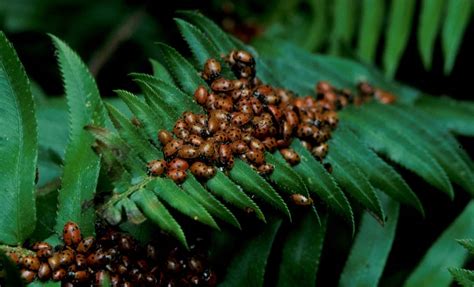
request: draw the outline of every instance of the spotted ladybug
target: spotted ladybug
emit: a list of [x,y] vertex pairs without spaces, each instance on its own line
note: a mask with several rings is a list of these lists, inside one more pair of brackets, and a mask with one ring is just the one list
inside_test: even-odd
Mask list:
[[323,143],[315,147],[311,150],[311,153],[317,158],[321,160],[322,159],[327,155],[329,148],[328,144],[327,143]]
[[303,206],[308,206],[313,204],[313,202],[311,198],[300,194],[292,194],[290,198],[291,198],[292,202],[296,205]]
[[204,79],[209,82],[210,82],[219,77],[222,69],[220,62],[215,59],[211,58],[206,61],[204,65],[204,70],[202,74],[203,79]]
[[199,153],[198,148],[195,147],[191,145],[183,145],[179,150],[177,154],[178,156],[179,157],[185,159],[193,159],[198,157],[199,155]]
[[40,280],[45,281],[50,279],[52,272],[51,268],[48,263],[44,262],[43,264],[42,262],[38,270],[37,275]]
[[64,243],[68,246],[76,246],[82,240],[82,236],[81,231],[79,227],[76,223],[69,221],[64,225],[63,232],[63,239]]
[[299,163],[300,161],[300,156],[294,150],[290,148],[285,148],[287,149],[281,149],[280,152],[284,159],[291,165],[295,165]]
[[209,94],[207,90],[204,86],[200,85],[195,91],[194,93],[194,97],[197,103],[201,105],[205,105],[207,101],[208,97]]
[[214,80],[211,85],[211,89],[216,92],[228,92],[233,90],[234,88],[234,84],[232,80],[230,80],[223,78],[219,78],[215,80]]
[[147,171],[148,175],[157,176],[158,176],[162,175],[165,171],[167,166],[166,161],[162,160],[152,160],[154,161],[150,161],[147,165]]
[[185,171],[177,169],[169,169],[167,173],[167,177],[171,179],[176,183],[179,184],[184,182],[186,178],[186,174]]
[[176,158],[169,162],[168,165],[169,169],[176,169],[180,170],[185,171],[189,168],[189,165],[187,161],[180,158]]

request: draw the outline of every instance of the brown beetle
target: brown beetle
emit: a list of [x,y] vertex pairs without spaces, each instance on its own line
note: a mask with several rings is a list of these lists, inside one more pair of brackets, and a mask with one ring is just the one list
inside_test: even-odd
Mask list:
[[198,135],[194,134],[193,134],[188,137],[187,142],[194,146],[200,146],[204,141],[202,137]]
[[211,85],[211,89],[216,92],[228,92],[233,90],[234,88],[234,84],[232,80],[230,80],[223,78],[219,78],[215,80],[214,80]]
[[199,152],[197,148],[191,145],[183,145],[177,153],[178,157],[185,159],[193,159],[198,157],[199,156]]
[[204,65],[204,70],[202,74],[203,79],[209,82],[214,80],[215,79],[220,76],[221,70],[221,66],[220,62],[215,59],[211,58],[206,61]]
[[231,149],[234,154],[245,154],[249,149],[249,148],[246,143],[242,140],[238,140],[233,142],[230,144]]
[[163,150],[165,157],[170,157],[174,155],[183,145],[183,140],[180,140],[174,139],[168,143],[164,146]]
[[265,158],[264,159],[264,154],[262,151],[254,150],[250,150],[245,153],[246,158],[250,161],[254,163],[258,166],[264,164]]
[[147,173],[150,175],[154,176],[158,176],[162,175],[165,171],[167,166],[166,161],[162,160],[152,160],[154,161],[150,161],[147,165]]
[[172,133],[166,130],[160,130],[158,133],[158,138],[160,142],[163,146],[170,142],[172,139],[173,141],[173,137]]
[[79,244],[76,250],[78,252],[84,254],[88,253],[93,247],[95,244],[95,239],[93,236],[89,236],[89,237],[84,238]]
[[63,232],[63,239],[64,243],[68,246],[76,246],[82,239],[81,231],[80,231],[79,227],[76,223],[69,221],[64,225]]
[[294,150],[290,148],[285,148],[287,149],[281,149],[280,152],[284,159],[291,165],[295,165],[299,163],[300,161],[300,156]]
[[38,270],[37,275],[40,280],[44,281],[48,280],[51,276],[52,272],[51,268],[48,263],[44,262],[44,264],[43,262]]
[[190,170],[193,175],[199,178],[202,178],[207,179],[211,177],[215,174],[215,169],[212,167],[208,166],[202,162],[195,162],[191,165]]
[[179,184],[185,181],[186,177],[186,173],[184,171],[176,169],[169,169],[167,173],[167,177],[171,179],[176,183]]
[[55,281],[61,281],[66,277],[66,273],[67,274],[65,269],[59,269],[55,271],[54,271],[52,275],[52,280]]
[[228,168],[231,168],[233,165],[234,161],[231,148],[230,145],[225,144],[221,144],[219,147],[218,154],[219,152],[219,161],[220,163]]
[[36,273],[30,270],[22,269],[20,273],[22,278],[24,282],[28,283],[32,282],[35,279]]
[[276,149],[277,145],[277,142],[275,138],[273,137],[266,137],[262,142],[265,146],[266,150],[272,152]]
[[33,271],[37,271],[40,267],[41,264],[39,260],[36,256],[24,256],[22,260],[22,264],[24,268]]
[[272,173],[274,169],[274,166],[270,164],[261,164],[257,169],[258,173],[262,175],[268,175]]
[[321,160],[322,159],[327,155],[329,148],[328,144],[327,143],[323,143],[313,148],[311,151],[313,155],[314,156],[319,159]]
[[308,206],[313,204],[313,202],[311,198],[300,194],[292,194],[291,197],[290,197],[293,203],[300,206]]
[[215,153],[216,153],[215,148],[213,143],[209,141],[205,141],[204,143],[199,146],[199,155],[204,158],[211,159],[214,157]]
[[180,158],[176,158],[169,162],[168,167],[171,169],[176,169],[184,171],[188,169],[189,167],[189,166],[188,162]]
[[201,105],[205,105],[207,101],[208,97],[209,94],[207,90],[204,86],[200,85],[195,91],[194,93],[194,97],[197,103]]

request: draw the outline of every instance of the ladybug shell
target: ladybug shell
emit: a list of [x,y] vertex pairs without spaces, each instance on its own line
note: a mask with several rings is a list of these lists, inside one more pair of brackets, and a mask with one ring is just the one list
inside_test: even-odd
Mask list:
[[292,194],[291,197],[292,202],[297,205],[301,206],[305,206],[312,205],[313,202],[311,198],[308,198],[303,195],[299,194]]
[[175,183],[179,184],[185,181],[186,177],[186,173],[184,171],[176,169],[169,169],[167,173],[168,178],[172,179]]
[[164,173],[165,170],[167,165],[165,160],[154,160],[150,162],[147,165],[148,174],[154,176],[159,176]]
[[76,223],[69,221],[64,225],[63,232],[63,240],[67,247],[68,246],[76,246],[82,239],[82,235],[79,227]]
[[40,267],[41,264],[39,260],[36,256],[27,256],[22,259],[22,264],[25,269],[33,271],[37,271]]
[[173,141],[173,137],[172,133],[166,130],[160,130],[158,133],[158,138],[160,142],[163,146],[170,142],[172,139]]
[[289,148],[285,149],[281,149],[280,152],[284,159],[291,165],[295,165],[299,163],[300,161],[300,156],[292,149]]
[[208,92],[204,86],[200,85],[196,90],[194,93],[194,97],[197,103],[201,105],[205,105],[207,101],[208,97]]
[[88,253],[95,244],[95,239],[93,236],[89,236],[89,237],[84,238],[79,244],[76,250],[79,253],[85,254]]
[[44,264],[43,262],[38,270],[37,274],[39,279],[44,281],[48,280],[51,276],[52,272],[51,268],[48,263],[44,262]]
[[233,142],[230,144],[231,149],[234,154],[245,154],[249,149],[249,148],[246,143],[242,140],[238,140]]
[[189,166],[188,162],[180,158],[174,158],[168,165],[168,167],[171,169],[176,169],[184,171],[188,169],[189,167]]
[[180,158],[187,159],[191,159],[196,158],[199,156],[199,152],[197,148],[191,145],[183,145],[177,154]]
[[62,281],[66,276],[66,270],[64,269],[59,269],[55,271],[54,271],[52,275],[52,279],[55,281]]
[[218,92],[226,92],[230,91],[234,89],[234,86],[233,81],[223,78],[218,78],[212,82],[211,87],[212,90]]

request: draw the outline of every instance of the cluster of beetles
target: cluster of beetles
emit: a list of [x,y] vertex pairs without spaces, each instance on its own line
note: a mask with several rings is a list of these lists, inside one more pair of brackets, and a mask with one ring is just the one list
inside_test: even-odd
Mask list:
[[[256,77],[255,60],[251,54],[242,50],[232,50],[229,55],[223,56],[224,61],[229,65],[235,79],[226,78],[224,68],[217,59],[210,58],[205,62],[201,76],[211,89],[201,85],[195,91],[194,100],[207,111],[202,114],[186,112],[176,121],[172,131],[160,130],[158,136],[165,158],[148,162],[148,173],[153,176],[165,175],[179,184],[185,181],[187,169],[199,179],[208,179],[214,176],[216,169],[229,170],[233,167],[235,157],[246,161],[262,175],[269,175],[275,167],[265,161],[265,152],[279,151],[285,160],[291,165],[299,164],[300,156],[290,146],[292,139],[298,138],[314,157],[322,162],[328,152],[329,147],[327,142],[338,123],[337,111],[351,103],[360,104],[375,96],[380,102],[391,103],[396,99],[392,95],[374,88],[364,81],[358,85],[358,95],[354,96],[349,89],[339,90],[324,81],[319,82],[315,88],[316,96],[298,97],[290,91],[264,84]],[[325,163],[326,169],[331,170],[329,163]]]
[[19,268],[22,277],[26,284],[35,280],[44,281],[60,281],[62,286],[70,287],[77,286],[102,286],[107,279],[111,287],[120,286],[126,287],[133,286],[215,286],[217,282],[216,274],[208,265],[206,261],[206,253],[201,239],[196,239],[194,243],[190,245],[190,250],[185,250],[174,240],[165,239],[142,246],[128,234],[120,232],[111,227],[99,224],[96,228],[96,237],[91,236],[83,238],[81,231],[77,224],[69,221],[64,225],[63,236],[63,245],[59,245],[54,248],[46,242],[37,242],[32,245],[31,250],[26,250],[22,253],[12,250],[6,253]]

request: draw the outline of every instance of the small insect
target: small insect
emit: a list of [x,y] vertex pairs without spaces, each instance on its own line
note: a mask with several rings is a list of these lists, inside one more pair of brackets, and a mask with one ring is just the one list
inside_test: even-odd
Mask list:
[[242,133],[240,129],[234,126],[231,126],[227,131],[228,140],[231,142],[233,142],[241,139]]
[[189,166],[188,162],[180,158],[176,158],[169,162],[168,167],[171,169],[176,169],[184,171],[188,169],[189,167]]
[[250,149],[263,152],[265,151],[265,145],[259,140],[254,138],[254,139],[251,140],[249,144]]
[[173,140],[166,144],[163,149],[164,155],[168,158],[174,155],[183,145],[183,140],[175,139],[173,139]]
[[333,111],[329,111],[325,113],[324,116],[325,121],[328,123],[331,128],[335,128],[337,126],[339,119],[337,112]]
[[89,236],[89,237],[84,238],[79,244],[76,250],[79,253],[85,254],[88,253],[95,244],[95,239],[93,236]]
[[36,275],[34,271],[23,269],[21,271],[21,276],[24,282],[29,283],[33,281]]
[[185,181],[186,177],[186,173],[184,171],[176,169],[169,169],[167,173],[167,177],[171,179],[176,183],[179,184]]
[[369,83],[365,82],[360,82],[357,87],[360,92],[363,96],[369,96],[373,95],[375,91],[374,87],[372,87]]
[[60,267],[59,256],[59,254],[55,253],[57,254],[53,254],[53,256],[49,258],[48,259],[48,264],[54,272],[56,270]]
[[250,150],[245,153],[246,158],[250,161],[254,163],[255,165],[259,166],[263,164],[264,164],[265,158],[264,159],[264,154],[262,151],[254,150]]
[[228,121],[230,116],[228,112],[222,109],[218,109],[214,110],[211,110],[210,113],[210,117],[216,118],[219,121]]
[[327,155],[329,147],[327,143],[323,143],[315,147],[311,150],[311,153],[317,158],[321,160],[322,159]]
[[86,282],[89,278],[89,272],[85,270],[80,270],[73,272],[69,272],[67,275],[68,278],[72,279],[74,283],[79,283]]
[[39,269],[41,263],[40,263],[39,259],[35,256],[25,256],[22,261],[22,263],[23,267],[29,270],[36,271]]
[[212,134],[216,132],[220,129],[220,122],[218,118],[210,116],[208,123],[208,129],[211,134]]
[[194,97],[197,103],[201,105],[205,105],[207,101],[209,93],[208,92],[206,88],[202,85],[201,85],[195,90],[194,95]]
[[242,140],[238,140],[233,142],[230,144],[230,147],[233,153],[238,155],[243,154],[245,154],[249,149],[249,148],[246,143]]
[[212,138],[213,142],[218,143],[223,143],[228,141],[228,135],[225,131],[221,130],[217,132],[216,132]]
[[38,270],[37,275],[39,279],[44,281],[48,280],[51,276],[52,272],[51,268],[48,263],[44,262],[45,263],[41,263],[41,265],[39,269]]
[[296,205],[303,206],[308,206],[313,204],[313,200],[309,197],[303,196],[305,195],[297,194],[292,194],[290,198],[291,198],[292,202]]
[[42,248],[44,249],[40,249],[36,252],[36,256],[41,259],[46,259],[52,256],[52,249]]
[[223,111],[231,112],[234,108],[232,97],[228,96],[224,96],[226,97],[219,97],[216,101],[215,106],[214,104],[215,108],[225,110]]
[[281,149],[280,152],[284,159],[291,165],[295,165],[299,163],[300,161],[300,156],[294,150],[290,148],[285,148],[287,149]]
[[212,159],[216,153],[215,148],[213,143],[209,141],[205,141],[204,143],[199,146],[199,155],[202,157],[200,158]]
[[35,251],[37,251],[43,249],[47,249],[52,250],[52,246],[49,243],[45,242],[36,242],[32,247],[31,249]]
[[278,122],[279,122],[282,116],[282,114],[280,110],[277,106],[273,105],[268,105],[267,108],[270,113],[275,121]]
[[301,143],[301,145],[305,148],[310,151],[312,148],[312,146],[310,142],[302,140]]
[[82,240],[82,236],[81,231],[79,227],[76,223],[69,221],[64,225],[63,232],[63,239],[64,243],[68,246],[76,246]]
[[211,85],[211,89],[216,92],[228,92],[233,90],[234,88],[233,82],[234,81],[223,78],[219,78],[215,80],[214,80]]
[[295,127],[299,124],[299,118],[297,114],[292,110],[287,109],[284,111],[284,115],[286,120],[290,126]]
[[245,113],[241,112],[233,112],[231,116],[231,120],[232,124],[239,127],[244,125],[248,123],[251,119],[249,115]]
[[52,275],[52,280],[55,281],[61,281],[66,277],[66,273],[67,274],[65,269],[59,269],[55,271],[54,271]]
[[232,167],[234,163],[234,159],[232,153],[232,151],[230,145],[225,144],[221,144],[219,147],[219,152],[218,150],[219,156],[219,161],[220,163],[228,168],[230,168]]
[[179,150],[177,154],[178,156],[179,157],[185,159],[193,159],[198,157],[199,156],[199,152],[197,148],[191,145],[183,145]]
[[147,165],[147,171],[148,175],[156,176],[160,176],[161,175],[165,172],[167,165],[166,161],[162,160],[151,160]]
[[395,102],[396,101],[396,97],[392,94],[386,91],[380,89],[376,89],[374,95],[376,99],[380,102],[384,104],[391,104]]
[[187,142],[194,146],[200,146],[204,141],[204,140],[201,136],[194,134],[193,134],[188,137]]
[[173,140],[173,136],[172,133],[166,130],[160,130],[158,133],[158,138],[161,144],[164,146],[169,143],[169,142]]
[[281,131],[283,139],[287,139],[286,140],[290,139],[293,133],[294,128],[288,121],[284,121],[282,125],[279,127],[281,127]]
[[258,173],[262,175],[268,175],[272,173],[274,169],[274,166],[270,164],[261,164],[257,169]]
[[173,128],[173,133],[176,134],[181,130],[187,130],[188,128],[188,126],[186,122],[182,119],[178,119],[175,124]]
[[306,124],[300,124],[297,129],[296,132],[297,136],[300,138],[310,138],[319,130],[314,126],[313,126]]
[[272,152],[276,149],[277,145],[277,142],[275,138],[273,137],[266,137],[262,142],[265,146],[266,150]]
[[59,261],[60,265],[64,266],[68,266],[69,265],[74,261],[75,257],[74,251],[73,251],[70,249],[66,249],[59,253]]
[[219,77],[221,72],[221,66],[220,62],[215,59],[211,58],[206,61],[204,65],[204,70],[202,76],[206,81],[210,82]]
[[75,263],[78,269],[84,269],[87,265],[87,259],[84,254],[77,254],[75,259]]
[[249,53],[243,50],[234,50],[230,52],[228,60],[231,65],[235,64],[236,62],[240,62],[251,66],[255,65],[255,61],[252,55]]
[[322,95],[328,92],[332,91],[332,88],[329,82],[325,81],[319,81],[316,86],[315,89],[317,94]]

